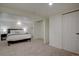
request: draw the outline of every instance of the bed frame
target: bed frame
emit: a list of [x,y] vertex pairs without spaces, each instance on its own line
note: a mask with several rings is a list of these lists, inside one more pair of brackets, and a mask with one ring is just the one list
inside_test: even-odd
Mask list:
[[31,41],[31,38],[26,38],[28,39],[24,39],[15,41],[7,41],[9,47],[11,44],[18,43],[28,41],[32,42]]
[[[27,41],[31,41],[31,38],[27,38],[27,39],[18,40],[14,41],[7,41],[9,47],[11,44],[22,42]],[[11,30],[23,30],[21,29],[8,29],[8,34],[9,34]]]

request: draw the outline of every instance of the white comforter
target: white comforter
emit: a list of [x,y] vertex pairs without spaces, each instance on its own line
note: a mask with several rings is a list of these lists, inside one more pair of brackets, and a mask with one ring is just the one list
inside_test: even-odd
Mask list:
[[9,41],[13,41],[20,40],[24,39],[31,38],[31,34],[20,34],[18,35],[8,35],[6,40]]

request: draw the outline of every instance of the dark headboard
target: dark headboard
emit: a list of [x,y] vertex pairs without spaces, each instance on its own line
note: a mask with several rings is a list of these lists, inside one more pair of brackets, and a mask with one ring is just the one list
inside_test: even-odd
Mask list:
[[8,34],[9,34],[11,30],[24,30],[22,29],[8,29]]

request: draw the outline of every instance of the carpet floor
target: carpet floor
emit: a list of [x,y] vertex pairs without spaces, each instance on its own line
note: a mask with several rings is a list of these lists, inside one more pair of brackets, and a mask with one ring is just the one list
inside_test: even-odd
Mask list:
[[44,44],[42,40],[33,40],[30,42],[24,42],[13,44],[9,46],[8,46],[6,41],[4,41],[0,42],[0,56],[78,56],[75,54],[71,53],[67,51],[62,50],[54,47],[52,47],[46,44]]

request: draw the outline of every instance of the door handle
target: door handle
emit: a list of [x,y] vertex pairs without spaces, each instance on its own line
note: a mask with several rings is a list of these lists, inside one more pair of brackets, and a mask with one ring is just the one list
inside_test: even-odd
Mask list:
[[79,33],[76,33],[76,35],[79,35]]

